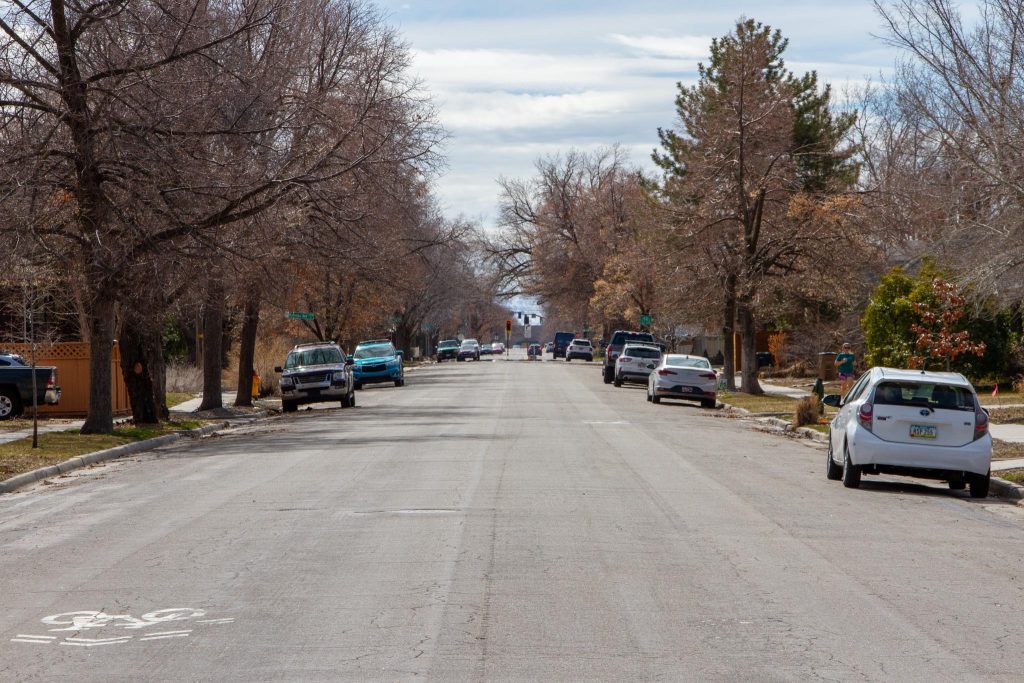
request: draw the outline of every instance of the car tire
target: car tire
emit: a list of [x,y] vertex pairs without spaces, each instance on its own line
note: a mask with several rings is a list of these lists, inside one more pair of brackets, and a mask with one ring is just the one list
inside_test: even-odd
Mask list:
[[461,357],[457,357],[457,362],[464,362],[465,359]]
[[842,481],[845,488],[859,488],[861,481],[861,468],[855,465],[851,462],[849,453],[848,446],[844,445],[844,459],[842,471]]
[[980,499],[988,497],[990,486],[990,472],[984,475],[970,474],[968,481],[970,492],[970,497]]
[[567,355],[565,358],[566,363],[571,361],[571,358]]
[[947,481],[950,490],[958,491],[966,488],[966,483],[965,479],[961,478],[954,478]]
[[652,403],[656,404],[660,404],[661,401],[661,397],[657,396],[656,394],[652,394],[651,399]]
[[837,481],[842,479],[843,473],[843,469],[842,465],[835,463],[833,456],[833,450],[830,435],[826,458],[826,476],[828,480]]
[[354,386],[353,389],[341,398],[341,408],[347,408],[354,407],[355,403],[355,399]]
[[0,421],[17,418],[22,414],[22,406],[20,396],[12,389],[0,389]]
[[396,379],[394,382],[394,386],[397,387],[403,387],[404,385],[404,378],[402,379]]
[[293,401],[286,401],[282,400],[282,413],[289,413],[296,412],[298,408],[298,404]]
[[603,380],[605,384],[609,384],[613,382],[614,376],[614,370],[605,368],[603,373],[604,375]]
[[650,389],[649,387],[646,395],[646,399],[648,402],[652,402],[652,395],[650,391]]
[[617,388],[621,387],[623,383],[622,377],[618,375],[616,375],[613,381],[614,386]]
[[354,391],[357,390],[361,390],[363,385],[359,382],[355,382],[353,386]]
[[700,402],[702,408],[709,409],[714,409],[716,406],[716,400],[704,399]]

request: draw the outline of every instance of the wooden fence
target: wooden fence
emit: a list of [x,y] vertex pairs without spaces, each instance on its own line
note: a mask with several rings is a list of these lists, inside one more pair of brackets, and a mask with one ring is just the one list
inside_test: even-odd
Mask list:
[[[90,344],[82,342],[66,342],[49,345],[37,345],[37,366],[55,366],[57,370],[57,382],[63,392],[59,405],[40,405],[40,414],[58,417],[84,417],[88,411]],[[119,348],[115,342],[113,350],[111,368],[113,409],[115,415],[130,414],[131,410],[126,387],[121,373]],[[27,344],[2,344],[0,351],[21,355],[28,362],[31,357],[31,346]]]

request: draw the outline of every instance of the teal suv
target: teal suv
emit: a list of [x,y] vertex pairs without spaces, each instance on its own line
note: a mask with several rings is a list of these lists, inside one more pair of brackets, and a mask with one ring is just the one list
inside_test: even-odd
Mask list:
[[394,345],[388,340],[372,340],[360,342],[352,355],[355,384],[355,389],[361,389],[363,385],[373,383],[393,382],[396,387],[404,386],[404,374],[402,358],[402,352],[395,349]]

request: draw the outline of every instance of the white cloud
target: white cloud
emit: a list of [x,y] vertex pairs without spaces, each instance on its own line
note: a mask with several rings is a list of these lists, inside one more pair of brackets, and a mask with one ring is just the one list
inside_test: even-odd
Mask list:
[[711,38],[707,36],[669,36],[641,35],[637,36],[614,33],[608,37],[614,42],[643,53],[655,54],[659,56],[698,60],[708,57]]

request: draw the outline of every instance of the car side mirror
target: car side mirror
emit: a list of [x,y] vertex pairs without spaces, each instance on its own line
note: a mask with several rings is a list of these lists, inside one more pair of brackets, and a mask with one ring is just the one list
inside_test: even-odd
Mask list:
[[274,372],[277,373],[282,373],[283,371],[282,367],[278,366],[277,365],[274,369]]
[[345,365],[348,366],[353,366],[354,364],[354,360],[352,356],[348,356],[345,361]]
[[396,350],[396,355],[400,357],[402,357],[404,354],[405,353],[401,350]]
[[825,395],[822,401],[825,405],[832,407],[840,407],[841,403],[841,396],[834,394],[829,395]]

